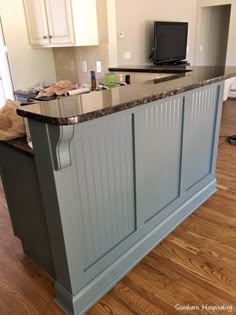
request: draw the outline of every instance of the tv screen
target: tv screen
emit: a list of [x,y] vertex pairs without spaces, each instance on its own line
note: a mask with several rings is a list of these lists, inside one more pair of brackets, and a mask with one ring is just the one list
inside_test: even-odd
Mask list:
[[174,63],[178,61],[184,60],[186,57],[187,38],[188,30],[188,23],[184,22],[165,22],[155,21],[154,24],[154,64],[170,63]]

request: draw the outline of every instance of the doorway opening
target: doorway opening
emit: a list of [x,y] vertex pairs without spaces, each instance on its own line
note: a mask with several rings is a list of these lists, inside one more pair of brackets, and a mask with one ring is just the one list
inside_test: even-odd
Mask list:
[[198,43],[196,61],[196,65],[209,66],[225,66],[227,54],[228,40],[230,20],[231,10],[231,4],[227,5],[222,5],[216,6],[202,7],[200,13],[200,22],[201,26],[198,32]]

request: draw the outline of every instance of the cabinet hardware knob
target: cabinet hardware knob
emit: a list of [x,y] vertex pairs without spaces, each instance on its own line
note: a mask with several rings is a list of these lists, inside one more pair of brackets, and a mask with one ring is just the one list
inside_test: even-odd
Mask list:
[[54,37],[51,35],[49,35],[50,40],[52,38]]
[[43,36],[43,39],[47,39],[47,36]]

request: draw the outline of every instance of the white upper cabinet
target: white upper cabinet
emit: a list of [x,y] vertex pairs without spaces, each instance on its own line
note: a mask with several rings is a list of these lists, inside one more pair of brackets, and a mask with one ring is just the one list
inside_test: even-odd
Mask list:
[[74,32],[73,27],[73,22],[72,9],[70,0],[45,0],[46,9],[46,13],[48,26],[49,37],[51,45],[56,46],[71,45],[75,44]]
[[82,46],[98,45],[98,32],[97,19],[96,0],[24,0],[24,4],[29,35],[31,45],[43,47]]
[[34,45],[45,46],[50,44],[49,41],[48,30],[46,14],[44,1],[32,0],[24,0],[25,6],[26,17],[28,26],[28,30],[31,44]]

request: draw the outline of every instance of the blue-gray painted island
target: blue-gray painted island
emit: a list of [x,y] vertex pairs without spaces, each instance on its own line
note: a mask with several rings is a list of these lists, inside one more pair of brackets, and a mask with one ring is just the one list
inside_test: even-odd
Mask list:
[[[19,114],[28,118],[33,145],[33,154],[23,154],[3,144],[0,145],[0,169],[15,233],[26,243],[29,236],[28,225],[17,221],[21,210],[21,199],[28,212],[35,213],[41,228],[38,232],[43,242],[35,247],[28,244],[26,252],[56,279],[56,302],[69,314],[82,314],[87,310],[179,224],[216,191],[215,168],[221,114],[224,79],[235,76],[236,69],[230,69],[214,76],[210,70],[208,78],[201,78],[196,73],[158,84],[149,82],[102,92],[94,92],[89,95],[56,100],[46,104],[37,104],[20,109]],[[12,181],[13,174],[10,163],[14,163],[14,153],[20,155],[22,160],[21,165],[27,174],[27,189],[29,195],[33,190],[34,198],[29,198],[29,206],[22,200],[26,197],[18,194],[17,202],[12,201],[15,190]],[[37,224],[37,219],[32,218],[32,224]],[[94,93],[100,93],[100,100],[96,97]],[[25,189],[23,182],[20,192]],[[16,232],[20,224],[20,234]]]

